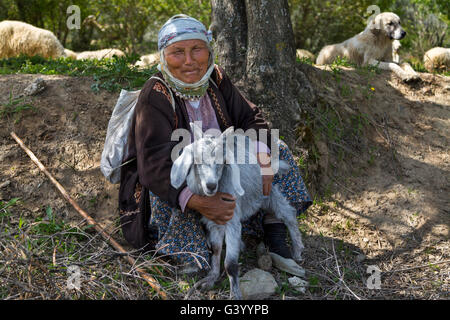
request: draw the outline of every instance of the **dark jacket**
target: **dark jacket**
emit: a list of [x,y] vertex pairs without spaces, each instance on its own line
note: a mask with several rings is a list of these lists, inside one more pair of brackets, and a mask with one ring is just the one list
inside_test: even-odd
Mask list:
[[[121,181],[119,193],[119,205],[122,228],[125,239],[136,248],[151,249],[157,238],[156,230],[148,230],[148,223],[150,216],[149,189],[173,208],[180,208],[178,202],[178,196],[186,184],[177,189],[170,184],[170,173],[172,165],[171,154],[172,148],[180,141],[171,141],[171,135],[174,130],[180,128],[189,129],[189,119],[184,101],[173,93],[176,106],[174,113],[171,103],[171,97],[166,86],[156,79],[151,79],[145,83],[137,102],[128,140],[128,155],[123,159],[123,163],[137,157],[137,161],[133,161],[121,167]],[[223,69],[217,66],[210,77],[216,84],[210,83],[208,91],[221,131],[231,126],[245,130],[255,129],[258,134],[258,129],[267,129],[267,141],[271,141],[268,124],[264,119],[260,109],[244,98],[237,88],[233,85]],[[164,78],[159,72],[156,76]]]

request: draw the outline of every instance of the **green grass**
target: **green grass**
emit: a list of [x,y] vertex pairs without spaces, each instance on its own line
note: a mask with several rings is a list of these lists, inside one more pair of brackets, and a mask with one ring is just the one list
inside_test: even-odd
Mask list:
[[21,198],[13,198],[8,201],[9,202],[1,201],[0,199],[0,218],[9,217],[10,215],[10,213],[8,209],[9,208],[17,204],[20,199]]
[[122,89],[130,90],[135,89],[140,89],[144,84],[153,74],[157,72],[156,65],[151,68],[140,70],[131,65],[136,61],[137,56],[104,59],[100,60],[74,60],[69,58],[47,59],[37,56],[32,57],[20,56],[20,57],[5,59],[0,59],[0,74],[39,74],[50,75],[87,76],[93,77],[95,82],[92,86],[92,90],[96,92],[102,89],[112,92],[116,92]]
[[26,102],[26,98],[24,97],[13,98],[12,93],[13,92],[10,92],[8,102],[2,105],[0,105],[0,119],[7,118],[14,116],[16,117],[15,122],[16,124],[20,119],[23,112],[23,111],[28,110],[33,110],[37,109],[30,104],[31,103]]
[[332,68],[332,69],[337,67],[340,66],[356,68],[357,66],[348,59],[349,58],[338,56],[333,62],[331,66]]
[[313,62],[309,57],[305,57],[299,58],[297,56],[296,61],[298,63],[303,63],[307,64],[312,65],[314,64],[314,60]]
[[[414,70],[418,72],[422,72],[429,73],[429,72],[425,67],[423,61],[420,60],[414,57],[406,61],[407,62],[411,65]],[[433,74],[438,74],[446,76],[450,76],[450,70],[442,70],[440,71],[434,71]]]

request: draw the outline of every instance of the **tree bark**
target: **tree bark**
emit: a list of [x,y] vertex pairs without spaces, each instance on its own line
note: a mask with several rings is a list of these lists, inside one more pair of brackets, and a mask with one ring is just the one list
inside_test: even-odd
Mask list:
[[247,43],[247,25],[245,3],[243,0],[211,0],[212,10],[212,21],[210,29],[213,33],[213,37],[215,40],[215,46],[218,51],[218,56],[219,64],[226,69],[227,73],[233,81],[239,81],[245,72]]
[[267,121],[271,124],[272,129],[280,129],[279,135],[291,146],[297,138],[293,132],[300,117],[301,108],[302,104],[311,103],[314,97],[313,90],[304,74],[296,67],[295,48],[294,38],[287,0],[268,1],[264,0],[212,0],[212,24],[211,28],[215,41],[215,46],[219,59],[219,63],[247,98],[262,108]]

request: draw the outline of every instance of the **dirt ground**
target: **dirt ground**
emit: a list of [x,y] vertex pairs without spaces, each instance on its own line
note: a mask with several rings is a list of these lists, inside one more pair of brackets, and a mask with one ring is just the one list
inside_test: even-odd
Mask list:
[[[283,298],[287,299],[347,297],[351,298],[448,299],[449,287],[450,166],[449,155],[450,103],[450,77],[421,73],[421,81],[413,84],[402,83],[387,71],[380,74],[362,73],[350,68],[341,67],[338,78],[328,69],[304,65],[303,69],[314,89],[318,100],[328,105],[340,121],[359,113],[365,114],[367,123],[362,130],[359,141],[328,141],[323,137],[315,140],[314,144],[318,154],[317,161],[308,167],[311,194],[317,200],[303,220],[305,252],[303,264],[313,288],[315,281],[320,289],[308,291],[304,294],[293,294],[289,290]],[[108,183],[98,169],[109,117],[119,94],[102,91],[95,93],[91,90],[92,79],[61,76],[18,75],[0,76],[0,104],[8,103],[9,95],[18,96],[36,77],[42,77],[49,86],[44,92],[26,100],[36,108],[0,119],[0,200],[20,197],[23,214],[30,217],[45,216],[45,208],[49,206],[66,221],[77,224],[83,219],[61,198],[54,187],[10,136],[11,130],[17,134],[72,196],[92,217],[112,230],[116,225],[118,216],[117,201],[118,186]],[[381,271],[381,289],[371,289],[366,286],[369,275],[366,268],[375,264]],[[307,154],[306,141],[300,140],[292,149]],[[344,160],[339,158],[339,149],[346,151]],[[127,246],[123,239],[116,237],[120,244]],[[319,197],[325,189],[328,197]],[[285,275],[277,273],[277,279]]]

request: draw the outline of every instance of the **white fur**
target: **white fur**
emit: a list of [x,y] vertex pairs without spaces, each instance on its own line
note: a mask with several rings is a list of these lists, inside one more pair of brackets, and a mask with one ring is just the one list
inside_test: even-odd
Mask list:
[[77,57],[77,53],[69,49],[64,49],[65,56],[68,57],[72,59],[76,59]]
[[111,49],[104,49],[93,51],[85,51],[77,54],[77,60],[93,59],[97,59],[100,60],[104,58],[111,58],[114,56],[121,57],[126,56],[124,52],[118,49],[114,49],[110,48]]
[[308,58],[312,60],[310,61],[315,61],[315,55],[307,50],[303,49],[297,49],[296,52],[296,57],[300,59],[304,58]]
[[65,56],[63,47],[55,35],[50,31],[44,29],[38,28],[23,22],[6,20],[1,22],[0,23],[0,58],[7,58],[17,56],[22,54],[30,56],[39,55],[45,58],[55,58]]
[[404,81],[416,80],[418,77],[417,73],[408,65],[400,67],[395,61],[400,59],[395,56],[395,52],[399,47],[399,43],[394,41],[402,39],[406,33],[400,26],[400,18],[395,14],[391,12],[385,12],[377,15],[374,19],[370,21],[365,30],[351,38],[341,43],[325,46],[320,52],[316,61],[317,65],[331,64],[338,56],[345,57],[354,63],[361,66],[370,65],[378,66],[380,69],[392,71]]
[[[301,260],[303,246],[296,216],[296,211],[283,195],[277,185],[273,185],[269,196],[264,197],[262,191],[261,168],[257,162],[256,155],[251,152],[250,138],[245,137],[240,144],[238,135],[233,134],[233,127],[228,128],[217,138],[203,134],[202,129],[191,123],[191,128],[195,138],[193,143],[185,147],[181,155],[173,163],[170,176],[172,187],[179,188],[185,180],[189,189],[195,194],[203,196],[212,196],[218,192],[229,193],[237,199],[233,217],[224,225],[219,225],[205,217],[201,217],[201,222],[205,224],[210,245],[213,252],[211,260],[211,269],[207,276],[195,284],[195,288],[199,286],[205,289],[210,289],[218,278],[220,274],[220,258],[224,237],[226,245],[226,254],[224,264],[230,280],[230,296],[240,300],[242,296],[239,286],[239,270],[238,261],[241,244],[241,222],[246,220],[253,215],[260,209],[274,213],[277,218],[284,222],[288,229],[292,240],[292,252],[294,260]],[[280,161],[280,174],[289,169],[289,165]],[[240,152],[244,153],[244,164],[238,161]],[[225,161],[216,162],[218,156],[225,157]],[[196,158],[203,161],[197,162]]]
[[154,53],[146,55],[140,57],[140,60],[135,63],[135,66],[141,69],[145,68],[150,67],[155,64],[159,63],[159,53],[157,52],[158,53]]
[[400,61],[399,51],[401,46],[401,44],[399,40],[394,40],[392,43],[392,50],[393,62],[397,63],[397,65]]
[[424,55],[423,61],[426,69],[430,72],[437,70],[448,70],[450,67],[450,48],[435,47],[427,51]]

